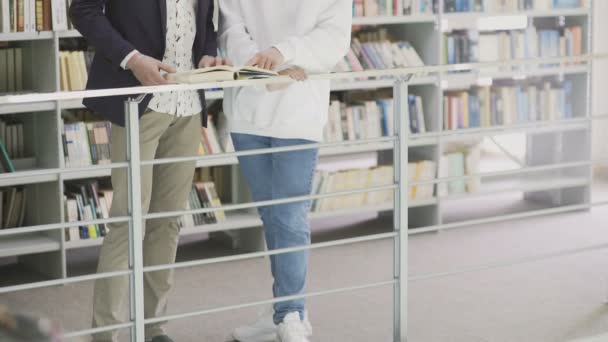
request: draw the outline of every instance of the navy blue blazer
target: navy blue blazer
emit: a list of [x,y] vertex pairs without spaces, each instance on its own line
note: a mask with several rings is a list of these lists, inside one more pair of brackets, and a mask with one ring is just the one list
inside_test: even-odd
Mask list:
[[[120,64],[129,53],[135,49],[144,54],[162,61],[165,50],[166,18],[166,0],[73,0],[69,12],[73,25],[96,50],[88,78],[87,89],[102,89],[140,86],[140,84],[131,71],[121,69]],[[217,36],[213,24],[214,0],[198,0],[197,25],[197,32],[193,47],[194,66],[204,55],[217,56]],[[110,97],[84,99],[83,104],[106,119],[121,126],[125,125],[124,102],[129,96],[114,96]],[[143,115],[151,99],[151,95],[147,95],[139,107],[139,116]],[[204,91],[199,91],[203,107],[205,107]],[[203,108],[203,125],[206,125],[207,117]]]

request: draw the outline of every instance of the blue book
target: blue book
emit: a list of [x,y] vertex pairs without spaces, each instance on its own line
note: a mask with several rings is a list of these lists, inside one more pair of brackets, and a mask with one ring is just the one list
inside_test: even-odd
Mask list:
[[553,8],[579,8],[580,6],[580,0],[553,0]]
[[563,83],[564,95],[563,97],[564,101],[564,111],[566,118],[574,118],[574,115],[572,102],[573,86],[571,81],[566,81]]
[[420,126],[418,122],[418,118],[416,106],[416,97],[413,95],[408,95],[409,121],[410,119],[410,132],[414,134],[416,133],[420,133]]
[[390,136],[389,129],[388,120],[389,120],[388,116],[387,107],[387,101],[385,100],[379,100],[377,102],[381,110],[381,116],[382,114],[381,120],[383,135],[384,136]]

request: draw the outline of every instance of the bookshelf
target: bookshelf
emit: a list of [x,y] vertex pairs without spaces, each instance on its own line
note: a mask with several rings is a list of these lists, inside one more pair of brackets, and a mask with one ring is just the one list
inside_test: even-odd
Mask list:
[[[505,134],[518,134],[525,137],[527,148],[527,165],[534,166],[573,161],[590,161],[591,122],[590,118],[591,66],[586,64],[547,68],[512,68],[508,70],[481,70],[476,72],[443,73],[435,75],[416,75],[409,83],[409,93],[420,96],[424,104],[427,132],[410,135],[410,161],[428,160],[438,163],[453,144]],[[62,111],[83,108],[79,101],[51,101],[33,104],[0,106],[0,115],[18,114],[28,122],[29,131],[28,146],[35,158],[17,165],[18,171],[26,171],[16,177],[0,181],[0,187],[23,185],[32,195],[26,214],[27,225],[50,224],[64,221],[63,195],[66,182],[110,177],[110,170],[93,166],[85,169],[63,170],[64,164],[61,131]],[[570,81],[574,84],[573,103],[574,119],[545,122],[528,122],[505,126],[448,130],[443,127],[444,95],[449,92],[490,85],[505,80],[514,82],[545,78]],[[439,10],[436,14],[360,17],[352,19],[355,30],[383,27],[396,39],[410,41],[426,65],[440,65],[445,53],[444,36],[452,30],[464,29],[486,31],[492,28],[486,23],[500,21],[506,30],[520,26],[551,23],[583,26],[584,52],[590,52],[592,14],[590,7],[570,9],[528,10],[504,13],[443,13],[443,1],[439,1]],[[410,227],[413,234],[417,228],[426,228],[455,222],[447,215],[454,202],[475,201],[482,197],[511,192],[523,193],[526,200],[543,203],[542,209],[574,204],[588,204],[590,200],[591,165],[566,169],[480,178],[479,190],[474,193],[450,194],[410,203]],[[54,279],[68,277],[67,258],[70,250],[95,247],[101,244],[101,239],[66,241],[59,230],[41,233],[31,233],[0,239],[0,258],[17,257],[22,264],[39,271]],[[33,33],[0,33],[0,41],[22,48],[24,52],[24,85],[27,90],[37,92],[51,92],[60,90],[59,52],[62,39],[79,39],[80,34],[73,30]],[[225,222],[181,229],[182,236],[223,232],[235,241],[234,245],[254,249],[262,248],[261,222],[254,210],[229,211]],[[347,169],[350,161],[370,157],[379,165],[392,164],[392,142],[387,141],[321,150],[321,164],[340,160]],[[346,100],[355,92],[391,89],[393,80],[379,79],[332,82],[332,94]],[[231,170],[232,202],[246,202],[248,196],[238,172],[238,161],[233,157],[226,156],[197,163],[198,168],[221,166]],[[392,204],[311,213],[312,220],[366,213],[384,213],[392,210]],[[223,97],[223,91],[208,91],[208,101],[220,101]],[[56,174],[42,175],[35,171],[57,169]],[[470,223],[477,223],[485,217],[482,211]],[[457,222],[466,227],[467,217]],[[536,211],[539,206],[530,206],[529,213]],[[506,214],[503,219],[510,219],[513,215]]]

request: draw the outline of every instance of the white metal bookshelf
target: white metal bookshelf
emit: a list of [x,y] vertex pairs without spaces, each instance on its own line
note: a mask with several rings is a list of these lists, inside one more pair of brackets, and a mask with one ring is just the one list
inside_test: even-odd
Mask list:
[[[538,150],[546,153],[549,144],[560,141],[561,147],[569,138],[586,139],[592,133],[589,107],[591,69],[590,63],[585,65],[571,65],[554,68],[531,69],[517,68],[507,71],[486,71],[414,76],[408,83],[409,93],[423,96],[428,133],[411,135],[409,141],[409,160],[432,160],[438,163],[447,146],[455,141],[511,133],[542,137],[540,141],[530,138],[530,151]],[[576,102],[576,119],[454,131],[445,131],[442,126],[444,92],[456,89],[463,89],[501,79],[519,79],[551,76],[575,79],[578,84],[576,96],[586,99]],[[353,26],[385,26],[395,38],[410,41],[427,65],[440,65],[444,54],[443,37],[447,28],[473,25],[484,19],[512,17],[524,17],[529,23],[541,18],[557,18],[582,24],[586,35],[585,51],[590,52],[591,22],[591,11],[587,8],[507,13],[440,13],[429,15],[370,17],[354,18]],[[555,193],[560,193],[567,205],[589,203],[590,166],[568,171],[541,172],[534,174],[517,174],[501,177],[481,177],[481,189],[479,193],[454,195],[409,203],[412,233],[417,228],[440,226],[446,223],[444,208],[454,200],[460,201],[485,195],[514,191],[555,198]],[[64,165],[60,129],[63,110],[83,108],[80,101],[51,101],[22,105],[0,105],[0,115],[21,114],[28,118],[29,127],[39,133],[29,144],[28,150],[36,157],[34,166],[19,167],[20,170],[62,169]],[[65,241],[61,231],[22,234],[9,239],[0,238],[0,257],[18,256],[21,262],[54,278],[66,278],[68,274],[67,261],[69,250],[99,246],[101,239]],[[48,224],[64,221],[63,195],[65,183],[77,180],[109,177],[110,169],[102,167],[93,167],[86,170],[63,170],[53,175],[32,174],[0,181],[0,187],[23,185],[34,193],[26,214],[27,225]],[[59,49],[61,39],[81,37],[78,32],[72,30],[61,32],[22,33],[0,34],[0,41],[7,41],[22,47],[32,62],[25,76],[25,83],[33,92],[53,92],[59,90]],[[261,222],[256,213],[249,210],[227,212],[227,221],[218,224],[184,228],[181,232],[183,236],[204,233],[227,232],[238,241],[238,233],[246,229],[247,238],[257,233],[257,240],[261,242]],[[321,161],[338,156],[349,158],[376,153],[379,163],[390,163],[393,141],[321,149]],[[346,93],[353,91],[393,88],[393,79],[375,79],[332,82],[332,91]],[[240,201],[246,197],[236,169],[238,162],[235,157],[226,156],[198,162],[196,167],[231,166],[233,185],[233,201]],[[382,205],[329,212],[311,213],[312,219],[391,211],[392,203]],[[551,149],[554,155],[551,162],[555,163],[590,159],[590,145],[582,147],[584,153],[568,153]],[[223,91],[207,91],[209,100],[222,100]],[[543,162],[530,159],[531,166]]]

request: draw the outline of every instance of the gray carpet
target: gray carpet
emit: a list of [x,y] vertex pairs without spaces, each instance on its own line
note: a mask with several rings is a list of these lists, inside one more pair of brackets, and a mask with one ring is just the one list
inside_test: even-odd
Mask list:
[[[608,307],[603,302],[608,294],[608,251],[602,250],[499,269],[410,282],[409,311],[410,341],[431,342],[465,342],[484,341],[509,342],[566,341],[608,333]],[[410,245],[410,276],[454,270],[608,242],[608,207],[588,211],[480,226],[412,237]],[[221,265],[215,265],[177,271],[175,285],[170,304],[170,313],[179,313],[265,299],[271,297],[268,264],[264,258]],[[313,341],[333,342],[342,341],[362,342],[391,340],[392,314],[392,288],[386,287],[311,299],[309,303],[315,334]],[[312,251],[309,290],[314,291],[387,280],[392,277],[392,243],[388,240]],[[62,322],[67,330],[82,329],[89,326],[92,284],[85,283],[0,296],[0,303],[25,311],[42,313]],[[171,322],[167,329],[177,341],[226,341],[231,328],[255,318],[258,307]],[[330,220],[315,223],[314,241],[324,241],[342,237],[384,232],[391,223],[385,220],[370,220],[360,217],[340,221]],[[178,259],[185,260],[234,253],[213,242],[188,240],[182,242]],[[69,253],[71,275],[93,272],[96,248]],[[517,207],[520,198],[512,197],[512,202],[470,201],[459,212],[465,216],[468,209],[474,214],[479,206],[499,212]],[[25,273],[18,267],[11,264],[0,267],[1,284],[37,279],[35,275]]]

